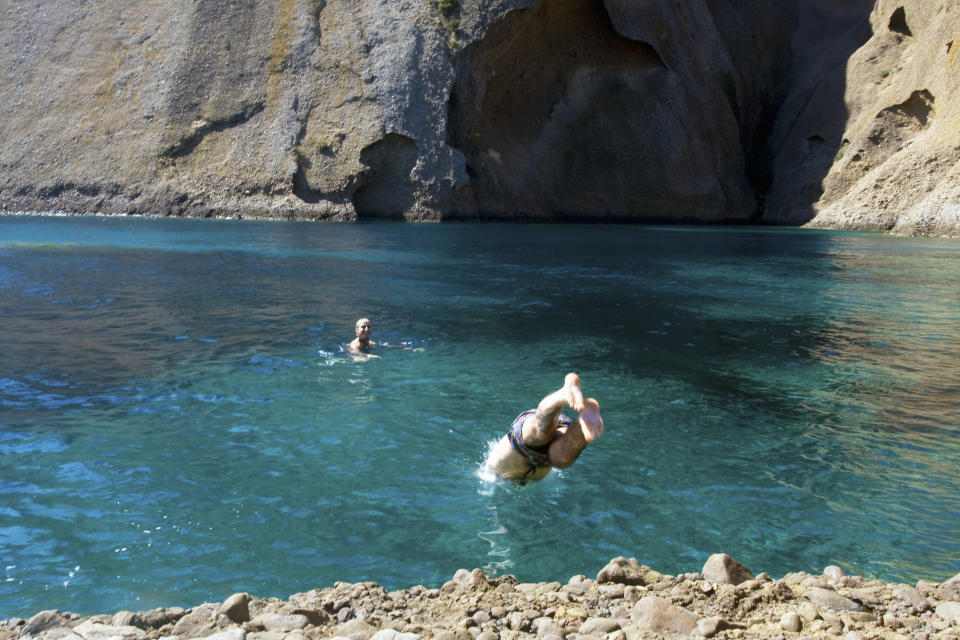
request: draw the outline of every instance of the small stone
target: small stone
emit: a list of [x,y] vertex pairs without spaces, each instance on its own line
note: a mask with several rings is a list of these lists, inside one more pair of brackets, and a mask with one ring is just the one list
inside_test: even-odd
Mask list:
[[246,631],[242,628],[233,628],[217,633],[205,637],[203,640],[245,640],[246,636]]
[[809,622],[818,619],[820,615],[819,611],[815,605],[808,601],[805,600],[800,602],[797,611],[801,618]]
[[936,607],[936,613],[939,617],[952,622],[960,622],[960,602],[943,602]]
[[350,640],[369,640],[377,630],[375,627],[361,620],[354,619],[339,625],[336,630],[336,635],[341,636]]
[[306,628],[309,622],[306,616],[302,615],[285,615],[270,613],[266,613],[257,616],[251,623],[255,626],[261,626],[268,631],[274,631],[289,632]]
[[649,631],[663,635],[689,635],[697,626],[697,617],[693,613],[675,605],[664,599],[656,596],[646,596],[635,605],[631,613],[631,619],[634,624]]
[[138,628],[130,626],[113,626],[95,622],[88,619],[73,629],[75,633],[86,640],[148,640],[146,633],[142,630]]
[[896,615],[890,612],[886,612],[882,618],[882,622],[883,626],[892,629],[896,629],[901,627],[902,625]]
[[864,636],[858,632],[854,631],[850,631],[844,636],[844,640],[865,640]]
[[581,626],[578,633],[582,635],[592,635],[607,634],[620,629],[621,627],[618,621],[608,618],[588,618]]
[[475,613],[471,618],[473,623],[478,626],[482,626],[490,622],[492,618],[487,611],[480,610]]
[[892,596],[913,610],[918,613],[928,610],[930,606],[929,602],[916,589],[904,584],[897,584],[892,591]]
[[799,584],[803,587],[808,588],[816,588],[829,589],[830,585],[820,577],[810,576],[802,580],[803,581]]
[[830,565],[824,569],[823,574],[829,581],[835,583],[847,575],[839,566],[834,565]]
[[748,580],[752,580],[754,577],[748,568],[726,554],[714,554],[709,557],[701,572],[704,578],[718,584],[730,584],[737,585]]
[[705,638],[710,638],[717,634],[720,630],[723,619],[717,615],[713,617],[705,618],[698,621],[696,630],[698,635],[702,636]]
[[824,607],[834,611],[859,611],[862,609],[859,604],[829,589],[819,588],[813,588],[806,591],[805,596],[822,610]]
[[599,583],[614,583],[626,585],[645,585],[643,576],[646,568],[641,566],[635,558],[616,557],[608,562],[608,563],[598,574],[596,580]]
[[45,631],[59,626],[63,626],[64,620],[60,612],[56,610],[46,610],[33,615],[20,630],[21,637],[38,635]]
[[372,636],[370,640],[420,640],[420,636],[414,633],[402,633],[392,629],[385,629],[380,631],[379,631]]
[[552,636],[561,637],[563,636],[563,631],[562,627],[552,620],[548,618],[541,618],[534,622],[534,627],[537,633],[537,637],[544,640]]
[[226,616],[231,622],[239,624],[250,620],[249,605],[251,598],[248,593],[235,593],[226,599],[221,605],[219,613]]
[[803,628],[803,624],[800,616],[795,612],[791,611],[784,614],[783,615],[780,620],[780,628],[785,631],[796,633],[800,632]]
[[126,611],[121,611],[114,614],[112,620],[112,626],[133,626],[142,627],[142,624],[137,624],[139,621],[139,615],[132,612]]

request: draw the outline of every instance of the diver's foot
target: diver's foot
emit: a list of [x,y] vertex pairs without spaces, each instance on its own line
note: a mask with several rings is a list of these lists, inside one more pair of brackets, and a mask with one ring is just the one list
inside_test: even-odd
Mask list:
[[568,373],[565,378],[563,390],[564,398],[568,406],[578,412],[584,411],[584,401],[580,384],[580,377],[575,373]]
[[591,443],[602,435],[604,431],[604,424],[599,412],[599,405],[595,398],[588,398],[584,403],[584,407],[581,411],[579,420],[584,439],[588,444]]

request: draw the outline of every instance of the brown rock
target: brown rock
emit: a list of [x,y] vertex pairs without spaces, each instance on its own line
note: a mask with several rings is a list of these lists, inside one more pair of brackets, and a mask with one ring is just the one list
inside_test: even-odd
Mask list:
[[784,613],[780,620],[780,628],[787,632],[799,633],[803,627],[802,618],[795,612],[790,612]]
[[696,615],[657,596],[647,596],[639,601],[631,611],[631,621],[636,625],[651,632],[660,634],[667,638],[678,638],[688,636],[697,626],[697,619]]
[[33,615],[20,629],[20,636],[35,636],[40,634],[49,629],[61,626],[66,626],[67,621],[59,611],[55,610],[46,610]]
[[718,584],[728,584],[737,585],[747,580],[752,580],[753,576],[749,569],[726,554],[721,553],[710,556],[704,566],[701,572],[705,579]]
[[225,615],[231,622],[238,623],[250,621],[249,603],[251,599],[248,593],[235,593],[226,599],[222,604],[219,611],[220,615]]
[[809,589],[804,593],[805,597],[818,607],[821,611],[825,608],[835,612],[844,611],[856,612],[862,610],[861,605],[854,601],[841,595],[834,591],[818,587]]
[[635,558],[618,557],[609,561],[607,565],[598,573],[596,580],[599,583],[616,583],[626,585],[644,585],[644,574],[649,568],[641,566]]

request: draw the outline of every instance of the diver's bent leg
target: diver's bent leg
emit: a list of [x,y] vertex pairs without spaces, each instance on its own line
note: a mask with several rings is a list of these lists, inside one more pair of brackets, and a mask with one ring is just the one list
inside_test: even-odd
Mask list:
[[583,411],[584,405],[579,376],[575,373],[568,373],[565,378],[564,386],[543,398],[536,409],[535,418],[532,416],[525,421],[523,431],[524,442],[536,446],[544,445],[550,442],[557,428],[557,418],[564,406],[568,406],[577,411]]
[[551,465],[558,468],[566,468],[573,464],[584,449],[604,432],[604,425],[599,413],[599,403],[593,398],[588,398],[584,404],[584,408],[577,421],[565,427],[561,428],[549,447],[548,453]]

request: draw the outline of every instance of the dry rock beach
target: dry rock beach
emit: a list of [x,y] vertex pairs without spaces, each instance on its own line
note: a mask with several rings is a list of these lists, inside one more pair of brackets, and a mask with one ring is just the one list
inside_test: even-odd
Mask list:
[[651,640],[685,638],[743,638],[877,640],[960,640],[960,573],[942,583],[920,580],[914,585],[891,583],[849,575],[837,566],[826,567],[820,576],[798,571],[775,580],[764,572],[757,575],[728,555],[714,554],[698,573],[668,576],[626,557],[614,558],[593,578],[580,574],[562,582],[521,583],[512,575],[489,577],[481,569],[461,570],[439,588],[414,587],[390,592],[373,582],[341,583],[276,600],[237,592],[222,602],[206,603],[187,609],[176,607],[140,612],[123,611],[86,617],[61,611],[42,611],[27,619],[13,618],[0,623],[0,639],[75,640],[322,640],[534,640]]

